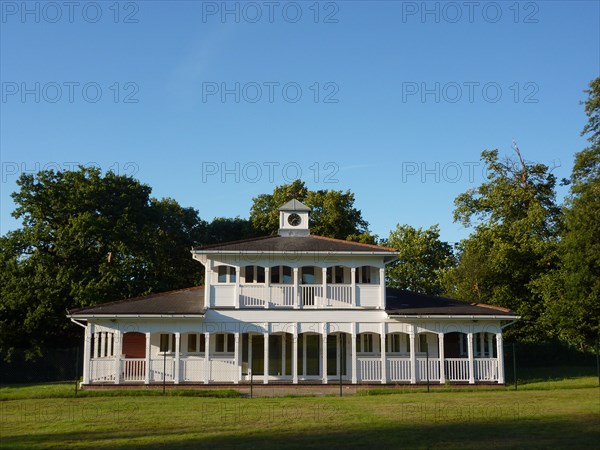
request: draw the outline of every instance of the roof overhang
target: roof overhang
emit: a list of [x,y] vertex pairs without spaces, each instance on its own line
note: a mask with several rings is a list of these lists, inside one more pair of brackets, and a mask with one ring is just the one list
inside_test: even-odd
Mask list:
[[129,319],[133,318],[156,319],[170,318],[183,319],[193,319],[204,318],[206,314],[80,314],[69,314],[66,318],[79,319],[85,319],[83,320],[100,318],[101,319]]
[[508,321],[520,319],[522,317],[515,315],[454,315],[432,314],[421,314],[417,315],[413,314],[400,314],[388,313],[388,317],[391,319],[400,319],[423,320],[429,320],[433,319],[438,320],[442,319],[455,320],[508,320]]
[[321,255],[330,257],[335,255],[344,256],[384,256],[386,263],[392,262],[398,258],[398,253],[386,251],[310,251],[288,250],[290,251],[268,251],[260,250],[256,251],[250,250],[209,250],[198,250],[192,249],[191,253],[198,256],[203,255],[209,256],[214,255],[232,255],[236,256],[253,255],[264,255],[268,256],[279,255],[283,256],[288,255],[298,256],[303,255],[308,256]]

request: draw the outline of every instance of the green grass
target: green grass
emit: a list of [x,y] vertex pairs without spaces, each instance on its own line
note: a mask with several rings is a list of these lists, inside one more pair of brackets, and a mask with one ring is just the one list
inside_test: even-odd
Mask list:
[[509,388],[492,390],[439,390],[426,393],[407,390],[387,395],[335,397],[239,398],[202,398],[188,393],[175,395],[159,396],[160,391],[140,390],[143,394],[132,395],[127,391],[87,391],[83,397],[73,398],[73,384],[52,384],[0,388],[0,432],[2,448],[120,448],[124,449],[185,448],[433,448],[466,449],[495,448],[595,448],[600,438],[600,388],[590,386],[592,377],[582,379],[534,383],[515,391]]

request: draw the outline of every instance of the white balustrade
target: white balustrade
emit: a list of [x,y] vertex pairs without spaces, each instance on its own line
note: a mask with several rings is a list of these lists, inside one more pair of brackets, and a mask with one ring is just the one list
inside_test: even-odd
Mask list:
[[301,306],[321,306],[322,290],[322,285],[300,285],[301,297]]
[[475,358],[474,363],[475,379],[478,381],[498,381],[498,364],[496,358]]
[[276,307],[293,307],[295,302],[294,301],[294,285],[275,284],[277,285],[271,285],[271,304]]
[[381,382],[381,357],[357,357],[357,377],[358,381]]
[[160,357],[151,358],[150,363],[150,382],[163,382],[163,375],[166,382],[170,382],[174,381],[174,361],[173,357],[169,356],[165,358],[158,356]]
[[257,285],[248,284],[240,286],[240,307],[264,307],[267,300],[267,290],[266,286],[262,285]]
[[394,382],[409,382],[411,378],[410,358],[393,357],[387,357],[387,376],[389,381]]
[[236,371],[236,363],[234,357],[213,357],[210,361],[210,375],[209,379],[213,382],[232,382],[234,378]]
[[115,358],[94,358],[90,360],[90,382],[114,382],[115,378]]
[[469,360],[466,358],[445,358],[446,379],[450,381],[469,381]]
[[417,357],[417,381],[425,382],[426,380],[433,381],[440,381],[439,358],[429,358]]
[[127,358],[122,361],[123,381],[126,382],[130,382],[139,381],[143,382],[145,378],[146,368],[146,363],[145,358]]
[[328,306],[352,306],[352,285],[335,284],[331,284],[327,286],[327,302]]

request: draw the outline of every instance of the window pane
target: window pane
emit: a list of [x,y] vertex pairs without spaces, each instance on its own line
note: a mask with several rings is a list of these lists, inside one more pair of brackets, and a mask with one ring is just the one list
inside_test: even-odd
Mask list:
[[293,282],[292,268],[288,266],[283,266],[282,271],[283,269],[283,283],[286,284],[292,284]]
[[200,341],[199,350],[201,352],[205,352],[205,336],[202,332],[199,337],[200,337]]
[[225,351],[230,352],[234,352],[235,342],[235,338],[234,334],[227,334],[227,346]]
[[221,283],[226,283],[227,281],[227,266],[219,266],[218,269],[218,282]]
[[263,267],[258,266],[256,272],[256,279],[257,283],[265,283],[265,268]]
[[236,281],[236,272],[235,267],[229,267],[230,278],[229,281],[231,283],[235,283]]
[[162,352],[167,352],[169,348],[169,335],[167,334],[161,334],[160,337],[160,342],[159,351]]
[[216,352],[223,352],[224,350],[224,335],[222,334],[216,334],[215,349]]
[[308,267],[303,267],[302,270],[302,283],[305,284],[314,284],[315,282],[314,267],[310,266]]
[[276,284],[280,283],[280,267],[278,266],[276,266],[271,268],[270,274],[271,279],[271,283]]
[[250,265],[245,267],[245,282],[248,283],[253,283],[254,281],[254,266],[253,266]]
[[195,334],[189,334],[188,337],[188,352],[192,353],[193,352],[197,352],[197,335]]

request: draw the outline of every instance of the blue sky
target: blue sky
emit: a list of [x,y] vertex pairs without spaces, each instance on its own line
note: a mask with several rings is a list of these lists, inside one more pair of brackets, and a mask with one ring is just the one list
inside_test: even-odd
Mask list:
[[180,204],[198,209],[202,218],[248,216],[253,197],[301,175],[311,189],[351,190],[372,231],[384,238],[397,223],[425,227],[439,223],[443,238],[454,243],[469,233],[452,220],[453,198],[484,180],[480,152],[494,147],[509,155],[514,137],[526,159],[553,165],[558,179],[569,175],[574,153],[586,146],[579,133],[587,120],[579,103],[589,82],[600,74],[600,9],[598,1],[465,2],[203,2],[197,1],[77,2],[71,7],[61,2],[1,2],[0,75],[2,83],[0,144],[2,168],[0,233],[20,226],[9,214],[15,208],[10,197],[19,174],[45,168],[69,168],[78,162],[133,175],[153,188],[153,196],[175,198]]

